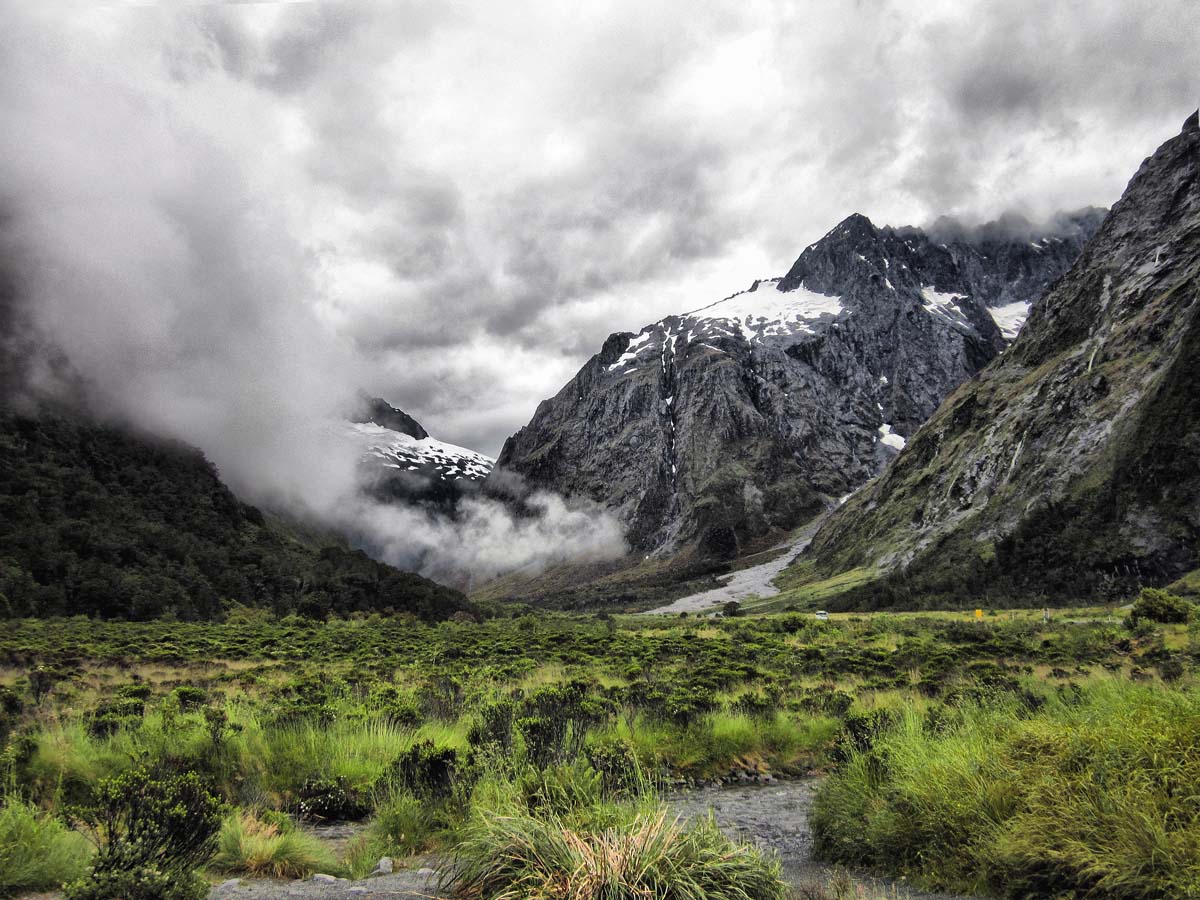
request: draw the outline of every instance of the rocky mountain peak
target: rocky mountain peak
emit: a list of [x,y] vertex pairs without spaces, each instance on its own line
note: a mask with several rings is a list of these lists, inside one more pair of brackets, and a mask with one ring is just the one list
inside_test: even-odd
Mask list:
[[1030,302],[1072,263],[1084,239],[1035,236],[984,249],[967,239],[938,244],[920,229],[877,227],[864,215],[855,213],[803,251],[783,278],[756,279],[747,290],[646,326],[638,333],[615,333],[559,394],[539,405],[532,421],[507,441],[495,468],[516,471],[532,483],[566,495],[581,494],[614,510],[627,525],[630,542],[640,550],[670,552],[694,540],[701,547],[736,553],[747,542],[795,525],[876,474],[948,393],[1005,348],[1024,320]]
[[428,438],[429,434],[412,416],[392,406],[382,398],[372,397],[364,393],[360,395],[356,410],[350,419],[353,423],[372,423],[386,429],[407,435],[417,440]]
[[371,494],[382,500],[454,514],[463,496],[475,493],[493,467],[494,460],[475,451],[435,439],[411,416],[380,398],[372,398],[363,394],[357,412],[346,425],[343,436],[360,449],[362,474]]
[[[1143,301],[1146,288],[1160,282],[1166,273],[1173,273],[1194,248],[1188,241],[1171,239],[1179,233],[1180,223],[1196,222],[1200,199],[1195,189],[1200,169],[1200,152],[1194,115],[1186,121],[1180,133],[1160,146],[1141,166],[1078,262],[1091,275],[1090,289],[1057,293],[1055,303],[1040,304],[1035,313],[1038,323],[1014,349],[1015,358],[1035,367],[1080,340],[1107,333],[1137,311],[1127,305]],[[1114,284],[1124,284],[1128,288],[1122,293],[1113,291]]]

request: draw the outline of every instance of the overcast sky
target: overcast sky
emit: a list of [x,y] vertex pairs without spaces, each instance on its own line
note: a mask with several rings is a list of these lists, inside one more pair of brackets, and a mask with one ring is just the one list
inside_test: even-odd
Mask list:
[[152,422],[201,444],[228,467],[241,457],[211,445],[215,432],[253,432],[255,411],[277,404],[294,416],[329,405],[347,388],[360,385],[414,414],[435,436],[491,454],[600,347],[606,335],[721,298],[761,276],[782,274],[802,248],[855,210],[882,224],[920,224],[947,213],[980,220],[1014,207],[1034,214],[1114,202],[1142,159],[1177,130],[1200,96],[1200,3],[1190,0],[1080,2],[851,0],[802,3],[712,2],[115,3],[67,5],[0,1],[0,204],[9,252],[20,255],[39,326],[111,405],[156,409]]

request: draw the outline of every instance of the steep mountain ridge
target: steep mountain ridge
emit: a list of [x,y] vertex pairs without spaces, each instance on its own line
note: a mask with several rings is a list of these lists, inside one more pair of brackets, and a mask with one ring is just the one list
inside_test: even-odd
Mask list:
[[1099,210],[1084,210],[1063,220],[1062,234],[1031,235],[1016,228],[952,229],[943,222],[944,241],[936,241],[919,228],[878,228],[862,215],[850,216],[800,255],[785,277],[756,281],[745,292],[630,333],[614,333],[558,395],[540,404],[531,422],[506,441],[494,471],[519,473],[528,483],[567,495],[583,495],[614,510],[626,526],[631,545],[643,552],[671,553],[691,543],[708,556],[733,556],[751,542],[795,526],[877,474],[948,392],[999,353],[1022,323],[1029,304],[1068,267],[1099,220]]
[[1200,126],[1194,113],[1181,131],[1146,160],[1069,273],[1036,305],[1014,345],[980,374],[951,395],[884,475],[829,519],[789,579],[802,586],[853,571],[864,585],[847,593],[839,603],[881,605],[993,600],[1031,602],[1121,596],[1140,584],[1166,582],[1200,565],[1200,172]]

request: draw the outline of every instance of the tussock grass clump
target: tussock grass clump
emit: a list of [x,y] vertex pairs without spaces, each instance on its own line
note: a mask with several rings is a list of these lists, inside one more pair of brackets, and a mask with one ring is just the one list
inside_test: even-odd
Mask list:
[[90,845],[82,835],[66,828],[63,823],[41,813],[31,805],[16,799],[10,799],[0,807],[0,897],[9,897],[30,891],[53,890],[83,874],[90,855]]
[[331,873],[340,867],[332,853],[314,836],[300,830],[271,822],[263,822],[251,812],[225,818],[218,836],[217,852],[210,867],[224,873],[281,878],[302,878],[317,872]]
[[788,894],[777,863],[749,845],[736,844],[723,835],[711,819],[686,825],[662,808],[652,812],[631,809],[624,820],[597,830],[573,828],[557,816],[480,814],[469,824],[442,876],[444,884],[470,900],[651,900],[668,897],[683,900],[783,900]]
[[818,793],[812,818],[816,851],[830,860],[884,869],[955,890],[1016,897],[1075,896],[1121,900],[1200,897],[1200,706],[1200,692],[1138,685],[1115,680],[1057,696],[1035,711],[1018,702],[965,706],[935,723],[909,709],[892,728],[875,736],[870,746],[854,750]]
[[382,856],[406,857],[442,848],[453,841],[458,820],[453,809],[447,808],[447,804],[431,801],[423,801],[404,791],[397,791],[380,800],[366,833],[358,838],[349,848],[346,863],[352,877],[363,877],[369,873]]

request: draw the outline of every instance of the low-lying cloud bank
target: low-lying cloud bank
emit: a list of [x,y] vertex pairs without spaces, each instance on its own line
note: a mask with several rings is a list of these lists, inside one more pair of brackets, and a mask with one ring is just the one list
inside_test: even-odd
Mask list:
[[113,60],[43,20],[8,15],[0,38],[0,386],[9,397],[51,398],[85,408],[93,415],[201,447],[226,480],[244,498],[343,530],[388,561],[459,584],[520,567],[535,568],[580,555],[620,554],[624,544],[612,519],[548,496],[533,500],[536,516],[517,515],[495,500],[472,500],[455,521],[373,503],[362,493],[358,448],[336,437],[341,421],[371,376],[369,361],[323,310],[328,291],[312,248],[305,244],[267,147],[257,147],[253,122],[213,129],[210,123],[230,114],[215,96],[193,96],[195,106],[173,103],[139,86],[139,60]]
[[472,497],[461,502],[456,520],[407,508],[368,502],[358,509],[349,524],[360,529],[374,556],[399,567],[414,569],[442,582],[469,587],[505,573],[537,574],[558,563],[612,559],[627,552],[622,530],[616,518],[593,506],[569,502],[560,496],[546,492],[536,492],[523,501],[524,513],[518,514],[496,498]]

